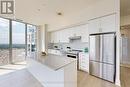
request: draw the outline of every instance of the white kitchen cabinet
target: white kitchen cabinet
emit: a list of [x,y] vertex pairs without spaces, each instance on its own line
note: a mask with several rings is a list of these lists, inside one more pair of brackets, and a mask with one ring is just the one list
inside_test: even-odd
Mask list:
[[56,31],[56,43],[62,42],[61,41],[62,37],[62,32],[60,31]]
[[65,43],[69,43],[70,41],[70,39],[68,38],[76,36],[81,36],[81,41],[84,42],[88,42],[89,35],[88,30],[88,24],[84,24],[84,25],[77,26],[70,28],[68,28],[66,29],[53,32],[51,32],[51,43],[60,43],[58,42]]
[[101,24],[102,32],[115,32],[116,30],[116,15],[111,15],[101,18]]
[[89,24],[86,24],[82,26],[81,32],[81,36],[82,38],[81,37],[82,42],[88,42],[89,40],[88,25]]
[[79,55],[79,69],[85,71],[89,73],[89,54],[88,53],[80,52]]
[[51,39],[50,38],[52,44],[53,42],[54,44],[55,34],[54,32],[53,32],[50,33]]
[[95,19],[90,21],[89,20],[89,25],[88,26],[89,30],[89,34],[98,33],[99,33],[100,29],[100,25],[101,27],[100,23],[100,19]]
[[57,55],[61,55],[63,54],[59,51],[61,50],[49,49],[48,48],[48,53],[51,54]]
[[70,31],[68,31],[72,34],[69,34],[69,37],[80,36],[81,36],[81,42],[88,42],[89,35],[88,30],[88,24],[82,24],[84,25],[80,25],[75,27],[69,28]]
[[103,17],[95,19],[89,21],[89,27],[88,25],[89,29],[89,34],[98,33],[111,32],[115,32],[116,30],[116,26],[115,28],[116,24],[116,15],[114,14],[112,15],[110,15]]
[[82,29],[82,24],[81,26],[77,26],[72,28],[72,36],[81,36],[83,34],[81,32],[83,28]]
[[71,30],[67,29],[63,29],[65,30],[61,30],[61,38],[60,42],[65,43],[69,43],[69,38],[71,35]]
[[58,43],[58,33],[56,32],[54,32],[54,43]]
[[59,31],[54,31],[56,32],[51,32],[51,43],[59,43],[60,42],[61,34],[60,35]]

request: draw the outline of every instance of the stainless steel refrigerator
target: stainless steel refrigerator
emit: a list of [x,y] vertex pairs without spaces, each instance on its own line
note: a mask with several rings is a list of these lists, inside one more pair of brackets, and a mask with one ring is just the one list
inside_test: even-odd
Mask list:
[[90,53],[90,74],[103,79],[111,82],[115,82],[116,66],[116,61],[115,63],[116,59],[116,37],[115,33],[100,33],[98,34],[90,34],[90,38],[89,36],[90,42],[89,44],[90,48],[89,46],[90,51],[89,49]]

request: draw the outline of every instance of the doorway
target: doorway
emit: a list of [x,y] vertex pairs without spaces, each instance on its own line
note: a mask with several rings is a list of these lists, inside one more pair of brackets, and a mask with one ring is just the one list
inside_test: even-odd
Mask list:
[[121,66],[120,70],[121,74],[120,72],[121,77],[120,75],[121,79],[121,87],[129,87],[130,85],[130,77],[129,79],[130,75],[130,7],[129,3],[130,5],[130,0],[119,0],[121,1],[121,5],[120,9],[121,7],[121,11],[120,14],[121,12],[120,19],[121,19],[120,22],[121,22],[120,26],[121,40],[120,38],[121,44],[121,53],[120,64]]

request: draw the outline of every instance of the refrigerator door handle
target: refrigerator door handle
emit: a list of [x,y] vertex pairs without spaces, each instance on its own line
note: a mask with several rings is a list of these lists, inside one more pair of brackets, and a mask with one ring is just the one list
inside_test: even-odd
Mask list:
[[100,61],[103,62],[103,53],[104,51],[103,48],[104,50],[103,45],[104,47],[103,40],[103,35],[100,35]]

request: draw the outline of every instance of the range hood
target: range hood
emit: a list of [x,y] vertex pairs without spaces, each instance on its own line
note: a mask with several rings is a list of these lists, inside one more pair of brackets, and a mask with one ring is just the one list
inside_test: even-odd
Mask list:
[[74,37],[69,37],[70,40],[77,40],[81,39],[81,36],[72,36]]

